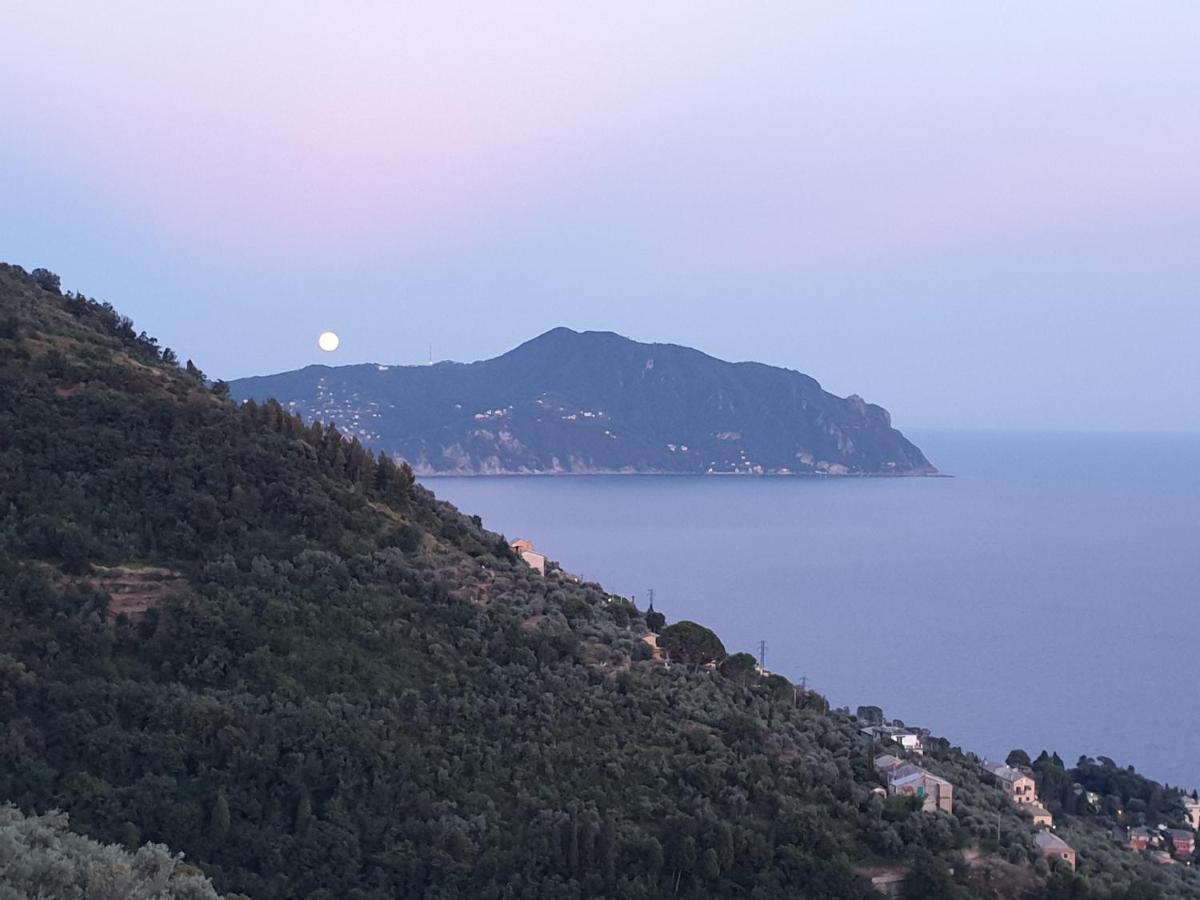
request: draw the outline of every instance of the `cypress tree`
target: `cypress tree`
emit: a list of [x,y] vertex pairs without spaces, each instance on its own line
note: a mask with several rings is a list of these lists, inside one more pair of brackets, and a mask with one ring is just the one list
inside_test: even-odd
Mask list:
[[211,810],[209,833],[211,841],[215,844],[221,844],[229,834],[231,820],[229,804],[223,791],[219,791]]

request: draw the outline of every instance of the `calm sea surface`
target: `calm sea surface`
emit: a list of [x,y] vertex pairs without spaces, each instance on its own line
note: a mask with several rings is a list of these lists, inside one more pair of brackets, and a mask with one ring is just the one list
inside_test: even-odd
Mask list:
[[925,726],[978,753],[1001,757],[1014,747],[1056,749],[1071,763],[1079,754],[1106,755],[1170,784],[1200,785],[1200,437],[1144,437],[913,431],[910,435],[951,479],[835,479],[704,477],[571,477],[427,479],[433,490],[511,538],[526,537],[565,567],[644,604],[650,587],[668,620],[694,619],[715,629],[731,651],[756,651],[759,639],[767,641],[767,668],[807,682],[837,705],[880,704],[888,716]]

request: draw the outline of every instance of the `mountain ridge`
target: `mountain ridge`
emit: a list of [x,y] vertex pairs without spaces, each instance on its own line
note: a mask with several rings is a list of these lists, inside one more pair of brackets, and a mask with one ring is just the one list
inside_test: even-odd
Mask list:
[[893,427],[888,411],[853,394],[843,399],[824,390],[816,379],[802,372],[751,361],[730,362],[679,344],[638,342],[611,331],[575,331],[560,325],[493,358],[468,363],[442,362],[425,366],[384,365],[312,366],[278,374],[237,379],[229,384],[236,400],[275,398],[306,419],[336,423],[371,447],[405,459],[418,474],[593,474],[932,475],[938,472],[919,449]]

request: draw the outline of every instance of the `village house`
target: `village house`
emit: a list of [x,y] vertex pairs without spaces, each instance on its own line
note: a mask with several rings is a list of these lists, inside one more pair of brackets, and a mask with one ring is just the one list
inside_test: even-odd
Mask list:
[[1034,837],[1034,842],[1039,854],[1048,859],[1058,859],[1064,862],[1074,871],[1076,867],[1076,851],[1063,840],[1051,831],[1043,829],[1038,831]]
[[874,763],[875,771],[886,785],[891,773],[901,766],[908,764],[905,760],[892,754],[884,754],[875,758]]
[[513,542],[510,546],[514,553],[533,569],[537,571],[544,576],[546,569],[546,556],[537,552],[533,543],[522,538]]
[[1033,824],[1034,828],[1048,828],[1053,827],[1053,817],[1047,808],[1036,801],[1026,803],[1018,804],[1018,808],[1023,812],[1032,816]]
[[953,787],[950,782],[922,768],[890,755],[883,755],[875,759],[875,768],[886,785],[888,794],[894,796],[911,796],[920,798],[923,802],[922,809],[927,812],[940,811],[953,813]]
[[1174,856],[1182,860],[1189,860],[1195,854],[1195,836],[1193,831],[1181,829],[1168,829],[1167,834]]
[[982,767],[997,780],[1013,802],[1017,804],[1033,803],[1037,801],[1036,783],[1033,778],[1026,773],[1002,763],[985,762]]
[[879,867],[858,870],[859,875],[868,879],[875,890],[884,896],[897,898],[902,896],[904,880],[909,870],[904,867]]
[[953,813],[953,788],[950,782],[916,766],[906,766],[897,771],[889,786],[890,792],[895,795],[920,797],[923,801],[923,811],[928,812],[939,811]]
[[923,754],[924,750],[924,744],[920,733],[903,727],[887,725],[872,725],[860,729],[861,734],[878,741],[890,740],[898,744],[910,753]]
[[1184,797],[1184,805],[1185,815],[1193,831],[1200,831],[1200,801],[1191,797]]
[[1126,843],[1128,847],[1136,852],[1142,852],[1148,849],[1151,844],[1151,835],[1149,830],[1144,827],[1138,827],[1129,830]]

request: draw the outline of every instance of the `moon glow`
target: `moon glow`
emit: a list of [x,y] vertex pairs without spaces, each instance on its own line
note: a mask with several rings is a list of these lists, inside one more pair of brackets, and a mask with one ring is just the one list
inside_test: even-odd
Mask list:
[[340,344],[340,340],[337,334],[331,331],[321,333],[318,339],[318,345],[320,349],[326,352],[332,352],[336,350]]

